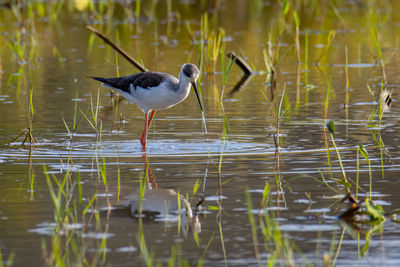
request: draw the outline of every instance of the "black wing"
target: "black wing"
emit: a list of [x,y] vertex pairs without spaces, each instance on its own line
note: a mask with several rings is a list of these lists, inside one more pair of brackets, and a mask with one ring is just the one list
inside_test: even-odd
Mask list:
[[130,92],[130,85],[133,83],[135,90],[137,86],[147,89],[150,87],[155,87],[169,78],[170,78],[170,75],[166,73],[156,72],[141,72],[133,75],[114,78],[112,78],[90,77],[103,83],[108,86],[121,90],[125,92]]

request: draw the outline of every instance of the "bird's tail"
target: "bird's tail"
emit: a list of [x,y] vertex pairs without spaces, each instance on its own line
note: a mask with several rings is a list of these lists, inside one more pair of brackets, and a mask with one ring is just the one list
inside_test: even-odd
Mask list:
[[101,82],[102,82],[102,85],[109,88],[123,90],[119,87],[121,86],[118,86],[121,81],[122,79],[123,81],[123,77],[108,78],[94,77],[88,77]]
[[107,83],[107,79],[99,77],[89,77],[87,78],[91,78],[98,81],[105,83]]

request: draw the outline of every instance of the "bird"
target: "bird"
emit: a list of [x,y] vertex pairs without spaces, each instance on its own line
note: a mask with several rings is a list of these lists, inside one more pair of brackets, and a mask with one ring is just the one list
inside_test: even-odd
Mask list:
[[156,111],[170,108],[185,100],[188,97],[191,85],[194,90],[202,112],[203,108],[198,91],[196,83],[199,76],[200,72],[196,65],[191,63],[186,63],[181,68],[179,75],[179,79],[169,73],[146,71],[127,76],[115,77],[113,78],[89,77],[95,80],[100,81],[102,86],[113,89],[118,92],[127,99],[134,102],[144,113],[145,117],[145,123],[144,130],[140,139],[143,151],[146,152],[147,136],[148,130]]

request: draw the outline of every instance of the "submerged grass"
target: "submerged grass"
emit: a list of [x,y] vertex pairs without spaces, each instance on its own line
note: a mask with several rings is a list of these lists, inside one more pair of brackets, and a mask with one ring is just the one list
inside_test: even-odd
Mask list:
[[[371,129],[370,131],[372,135],[374,143],[379,147],[380,154],[381,170],[382,178],[384,178],[384,160],[385,146],[381,136],[382,122],[383,116],[385,112],[389,110],[392,100],[391,92],[384,88],[384,82],[381,83],[379,98],[378,104],[373,110],[369,118],[368,125]],[[369,91],[372,92],[371,88],[368,86]],[[391,155],[388,155],[389,160]]]
[[335,130],[335,126],[334,121],[330,120],[327,124],[327,128],[328,128],[331,139],[331,141],[335,149],[338,160],[340,167],[342,176],[342,180],[339,182],[344,185],[346,189],[346,191],[349,195],[351,193],[350,189],[351,185],[348,181],[341,158],[338,147],[336,145],[334,137]]
[[[225,36],[225,30],[221,27],[216,28],[214,24],[214,26],[209,22],[209,16],[208,11],[202,15],[200,23],[200,70],[202,70],[204,66],[207,72],[215,73],[217,65],[219,56],[225,57],[225,54],[220,54],[221,50],[224,50],[224,44],[223,39]],[[188,27],[188,31],[190,36],[194,38],[192,33],[190,27]]]
[[[50,194],[54,207],[54,226],[50,226],[52,234],[49,248],[45,240],[42,241],[42,248],[44,257],[47,265],[56,266],[67,266],[72,265],[83,266],[95,266],[106,263],[106,259],[108,228],[108,222],[103,230],[102,224],[99,212],[95,207],[97,200],[97,192],[85,201],[82,185],[82,179],[79,171],[74,179],[71,169],[74,163],[71,152],[73,147],[74,136],[82,119],[85,118],[96,133],[96,148],[101,141],[101,135],[102,125],[99,115],[100,100],[98,95],[95,108],[91,97],[91,120],[81,109],[81,117],[78,119],[78,101],[75,101],[72,125],[69,125],[62,115],[62,120],[67,131],[67,135],[69,139],[69,152],[67,162],[67,167],[64,175],[60,178],[53,174],[47,171],[47,167],[44,164],[43,168]],[[108,191],[105,159],[103,155],[102,162],[96,157],[99,176],[105,188],[106,194]],[[93,228],[103,237],[100,239],[87,239],[86,236]],[[95,254],[89,251],[95,246]],[[109,199],[107,197],[107,205],[110,207]],[[75,97],[78,99],[78,90]]]
[[[377,52],[379,61],[382,71],[383,79],[385,87],[386,87],[387,83],[387,79],[385,67],[385,63],[382,52],[380,39],[378,34],[378,30],[376,26],[376,24],[374,24],[374,25],[371,29],[371,34],[373,41],[373,43]],[[375,13],[371,13],[371,15],[373,21],[377,21],[377,19],[373,14]]]
[[3,259],[3,254],[1,248],[0,249],[0,267],[11,267],[13,265],[15,258],[15,253],[13,252],[9,253],[8,257],[5,262]]
[[271,107],[272,108],[274,123],[274,127],[275,131],[273,135],[274,137],[275,150],[276,164],[276,169],[279,170],[280,168],[280,148],[281,124],[281,120],[285,114],[286,112],[290,110],[290,105],[288,101],[285,102],[286,96],[285,92],[286,90],[286,83],[283,89],[282,94],[282,95],[280,99],[279,104],[275,105],[272,101],[271,102],[263,90],[260,90],[265,99]]
[[[297,247],[289,239],[285,237],[279,226],[279,221],[273,209],[273,203],[270,194],[270,187],[268,183],[266,183],[263,192],[263,197],[260,203],[260,207],[258,210],[258,224],[254,217],[255,211],[253,208],[252,197],[248,190],[245,191],[247,207],[253,242],[254,252],[260,266],[262,265],[261,255],[267,255],[266,262],[266,266],[275,266],[278,264],[286,266],[295,266],[294,253],[293,248]],[[258,237],[260,233],[263,238],[263,245],[258,241]]]
[[346,126],[346,135],[348,131],[349,112],[350,94],[350,83],[349,79],[348,62],[348,48],[346,45],[345,50],[345,72],[346,80],[345,95],[345,99],[344,104],[345,108]]
[[[103,232],[104,238],[100,241],[95,241],[97,249],[94,255],[88,255],[88,248],[92,246],[91,241],[85,239],[85,232],[90,228],[82,227],[88,217],[89,221],[85,223],[90,225],[90,221],[93,214],[88,214],[88,208],[92,209],[96,199],[96,194],[89,200],[85,207],[80,199],[74,199],[74,193],[78,188],[78,197],[82,196],[82,188],[76,186],[80,180],[80,174],[75,182],[72,178],[72,173],[68,170],[60,179],[53,174],[49,174],[46,166],[42,166],[45,175],[51,197],[54,207],[54,217],[55,225],[52,229],[52,234],[50,242],[50,248],[47,247],[47,242],[43,240],[42,245],[43,255],[45,255],[46,264],[53,266],[66,266],[74,264],[80,266],[84,265],[89,266],[95,266],[100,262],[104,263],[105,259],[104,251],[106,246],[105,237],[107,234],[107,229]],[[98,211],[94,211],[96,228],[100,228],[101,222],[98,215]]]
[[16,33],[15,39],[13,39],[9,40],[8,45],[10,49],[11,50],[16,54],[21,64],[24,64],[26,56],[25,57],[25,52],[26,48],[24,43],[23,42],[21,36],[21,34],[18,30]]
[[222,89],[219,98],[219,107],[223,118],[222,133],[222,137],[221,135],[222,140],[221,151],[219,152],[218,171],[217,169],[218,181],[218,188],[219,188],[218,192],[219,198],[217,201],[218,206],[217,209],[217,216],[216,221],[217,221],[219,237],[220,237],[221,248],[223,252],[224,260],[225,265],[227,265],[227,257],[224,237],[223,233],[222,216],[222,184],[223,186],[222,177],[222,167],[224,151],[228,138],[227,119],[225,113],[223,102],[224,92],[226,83],[231,70],[234,63],[235,59],[230,59],[229,65],[225,66],[224,58],[225,54],[223,48],[220,49],[222,64],[222,74],[223,72],[222,81]]
[[320,63],[322,59],[326,58],[327,53],[330,47],[331,47],[336,34],[336,31],[331,29],[328,35],[326,45],[324,47],[322,52],[320,56],[316,61],[315,63],[318,64]]
[[301,64],[301,54],[300,37],[300,19],[297,12],[294,9],[293,11],[293,16],[295,24],[295,39],[297,58],[297,64]]
[[36,141],[33,135],[33,123],[34,119],[35,109],[33,102],[33,96],[34,90],[32,87],[29,92],[29,99],[27,117],[27,125],[25,129],[16,137],[9,142],[9,145],[12,146],[14,142],[20,138],[21,137],[23,138],[22,141],[21,145],[24,146],[27,140],[31,150],[36,143]]
[[257,230],[257,226],[254,218],[253,211],[253,207],[252,203],[251,196],[248,190],[246,190],[246,199],[248,214],[248,218],[250,223],[251,229],[251,233],[253,241],[253,245],[256,258],[259,266],[261,265],[260,260],[259,250],[258,245]]
[[273,86],[276,82],[276,76],[277,66],[283,57],[280,53],[281,47],[281,42],[282,36],[286,29],[286,17],[290,9],[290,5],[289,1],[284,1],[281,10],[279,19],[277,21],[277,25],[268,33],[267,46],[263,51],[264,57],[264,62],[266,66],[267,70],[267,83],[271,83]]
[[330,79],[327,87],[326,98],[325,96],[324,107],[323,116],[324,120],[323,124],[324,134],[324,142],[326,153],[327,159],[327,163],[329,167],[330,172],[332,175],[332,166],[330,158],[330,152],[328,140],[326,133],[326,128],[325,126],[327,122],[327,119],[329,104],[330,97],[332,84],[332,80]]
[[[370,177],[369,186],[369,196],[371,199],[372,195],[372,177],[371,162],[368,156],[368,152],[367,151],[362,144],[360,144],[357,150],[357,154],[361,154],[367,162],[368,163],[369,173],[369,179]],[[358,186],[358,183],[357,184]]]

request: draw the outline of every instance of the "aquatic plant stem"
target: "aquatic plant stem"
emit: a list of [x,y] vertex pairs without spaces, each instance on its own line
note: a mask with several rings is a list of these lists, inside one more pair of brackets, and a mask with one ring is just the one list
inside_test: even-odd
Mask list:
[[327,40],[327,44],[325,45],[323,50],[320,56],[316,61],[315,63],[317,64],[325,57],[327,52],[331,46],[333,41],[336,34],[335,30],[331,30],[328,35]]
[[356,152],[356,159],[357,157],[356,166],[356,184],[355,199],[358,200],[358,196],[359,180],[359,149],[357,149]]
[[222,179],[221,174],[223,155],[227,140],[227,125],[224,108],[223,102],[223,98],[225,86],[228,77],[234,61],[232,59],[227,69],[225,69],[224,59],[223,52],[223,47],[220,52],[221,52],[222,56],[221,57],[222,63],[223,79],[222,84],[223,82],[222,90],[219,97],[219,104],[223,119],[222,142],[222,150],[220,153],[218,168],[218,184],[219,192],[218,190],[219,198],[217,202],[219,209],[218,208],[217,220],[222,250],[223,251],[225,266],[227,266],[227,259],[226,252],[225,243],[223,235],[222,218]]
[[346,123],[345,122],[346,128],[346,135],[348,134],[348,130],[349,112],[349,108],[350,94],[349,81],[348,62],[348,48],[349,47],[345,46],[345,66],[346,84],[345,91],[346,93],[344,107],[345,107],[345,111]]
[[[326,96],[324,104],[324,127],[326,124],[328,111],[330,96],[332,80],[330,79],[328,84]],[[323,128],[324,134],[324,142],[326,151],[327,161],[329,168],[331,175],[332,173],[332,167],[330,157],[330,152],[327,135],[326,132],[326,127]]]
[[349,184],[346,175],[343,165],[340,155],[339,151],[334,140],[333,134],[331,132],[330,134],[331,140],[335,149],[338,159],[342,174],[343,180],[345,183],[345,185],[347,193],[350,193]]
[[201,267],[203,266],[203,262],[207,252],[211,244],[214,239],[214,238],[216,231],[213,231],[210,238],[209,239],[206,246],[203,251],[202,255],[199,259],[197,265],[197,267]]
[[370,181],[369,198],[373,197],[372,196],[372,177],[371,162],[368,156],[368,152],[367,151],[362,144],[360,144],[357,150],[357,155],[358,153],[358,152],[362,155],[367,162],[368,163],[369,171],[369,175]]
[[256,223],[254,219],[253,212],[253,207],[252,202],[251,195],[248,189],[245,190],[248,217],[250,224],[251,228],[251,232],[253,241],[253,246],[256,258],[259,266],[261,266],[260,258],[259,253],[257,235],[257,227]]
[[36,145],[36,141],[32,134],[33,130],[33,122],[35,111],[35,109],[33,103],[33,93],[34,91],[32,87],[29,91],[29,101],[28,106],[27,123],[27,127],[16,137],[12,139],[9,143],[10,147],[17,140],[22,136],[24,136],[21,144],[23,147],[28,139],[30,149],[32,149],[32,147]]
[[371,33],[374,43],[375,47],[377,51],[379,59],[379,62],[381,66],[384,84],[384,85],[386,89],[387,83],[387,78],[385,68],[385,62],[383,58],[381,46],[376,25],[373,25],[375,26],[371,29]]
[[294,9],[293,14],[293,15],[295,23],[295,41],[296,45],[297,59],[297,64],[301,64],[300,44],[300,20],[296,11]]
[[345,228],[342,228],[342,230],[338,245],[335,255],[332,262],[332,266],[336,266],[335,264],[338,256],[341,249],[341,244],[342,244],[345,231]]
[[[217,221],[219,232],[221,244],[222,251],[223,251],[225,266],[227,266],[227,259],[226,252],[225,243],[223,235],[222,218],[222,184],[220,171],[219,169],[218,176],[218,181],[219,193],[218,206]],[[221,162],[220,165],[221,167]]]
[[[0,267],[11,267],[13,264],[15,257],[16,253],[12,251],[10,252],[6,261],[3,260],[3,257],[1,247],[0,249]],[[5,266],[4,264],[5,262]]]
[[141,4],[142,1],[141,0],[137,0],[136,2],[135,11],[136,33],[139,34],[141,33],[140,20]]
[[275,166],[277,170],[279,170],[280,158],[280,120],[283,115],[284,112],[282,112],[283,101],[285,96],[286,87],[286,83],[285,83],[280,101],[278,107],[275,107],[263,91],[261,89],[260,91],[271,107],[274,115],[274,121],[275,119],[274,125],[275,131],[273,137],[274,135],[275,151]]

